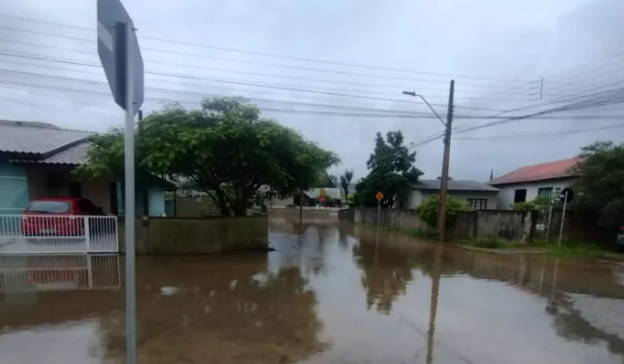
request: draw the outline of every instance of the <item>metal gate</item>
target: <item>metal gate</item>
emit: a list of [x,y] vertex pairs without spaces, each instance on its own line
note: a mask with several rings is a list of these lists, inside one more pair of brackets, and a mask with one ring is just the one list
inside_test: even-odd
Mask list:
[[552,215],[552,205],[540,205],[536,207],[537,212],[536,233],[539,237],[546,238],[548,235],[548,231],[550,227],[550,222]]
[[77,254],[100,253],[117,253],[119,249],[117,216],[61,216],[39,215],[0,215],[0,255],[13,254]]

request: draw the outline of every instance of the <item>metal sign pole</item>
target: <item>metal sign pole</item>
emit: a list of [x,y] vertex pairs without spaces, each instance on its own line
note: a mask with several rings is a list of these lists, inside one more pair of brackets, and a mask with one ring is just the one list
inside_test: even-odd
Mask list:
[[126,280],[126,336],[127,364],[136,364],[137,357],[136,352],[137,339],[136,328],[136,282],[135,261],[136,257],[135,240],[135,157],[134,92],[134,49],[131,45],[134,29],[126,23],[118,30],[124,32],[126,57],[125,68],[125,85],[126,95],[124,149],[125,165],[125,236]]
[[568,196],[568,192],[567,189],[564,193],[564,202],[561,220],[559,236],[558,243],[559,248],[561,246],[562,236],[565,218],[565,214],[567,205]]

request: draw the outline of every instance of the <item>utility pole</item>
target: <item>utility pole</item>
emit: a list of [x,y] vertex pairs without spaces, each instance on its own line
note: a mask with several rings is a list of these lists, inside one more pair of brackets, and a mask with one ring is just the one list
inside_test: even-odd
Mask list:
[[447,117],[444,141],[444,150],[442,171],[440,193],[440,202],[438,220],[438,231],[439,241],[445,242],[446,222],[447,198],[448,194],[448,182],[450,158],[450,152],[451,138],[454,103],[454,80],[451,80],[450,85]]

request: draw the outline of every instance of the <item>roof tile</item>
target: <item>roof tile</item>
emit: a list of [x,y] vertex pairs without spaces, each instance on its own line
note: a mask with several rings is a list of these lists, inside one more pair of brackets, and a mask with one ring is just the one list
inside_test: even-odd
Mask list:
[[[497,192],[500,190],[496,188],[487,184],[475,181],[465,180],[448,180],[448,191],[469,191],[492,192]],[[410,183],[409,186],[415,189],[426,190],[440,190],[441,180],[435,179],[420,179],[414,183]]]
[[81,131],[61,129],[49,124],[30,122],[8,121],[0,121],[0,152],[19,153],[43,154],[52,152],[68,144],[87,139],[93,133]]
[[571,169],[578,163],[578,158],[571,158],[562,160],[523,167],[502,176],[489,181],[489,184],[495,186],[499,185],[529,182],[561,178],[570,177],[574,175]]

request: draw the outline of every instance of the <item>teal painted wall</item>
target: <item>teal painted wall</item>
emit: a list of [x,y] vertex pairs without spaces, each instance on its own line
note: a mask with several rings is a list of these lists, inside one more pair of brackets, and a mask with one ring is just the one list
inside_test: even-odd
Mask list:
[[[166,213],[165,204],[165,193],[163,188],[153,186],[148,188],[148,200],[149,216],[161,216]],[[121,182],[117,182],[118,215],[123,217],[125,208],[125,203],[123,187]],[[135,195],[135,208],[137,217],[142,215],[142,198],[144,191],[138,190]]]
[[20,214],[27,207],[29,200],[27,172],[26,172],[25,168],[8,164],[0,163],[0,214]]
[[166,213],[165,204],[165,192],[163,188],[157,187],[150,187],[148,192],[149,206],[149,216],[161,216]]

